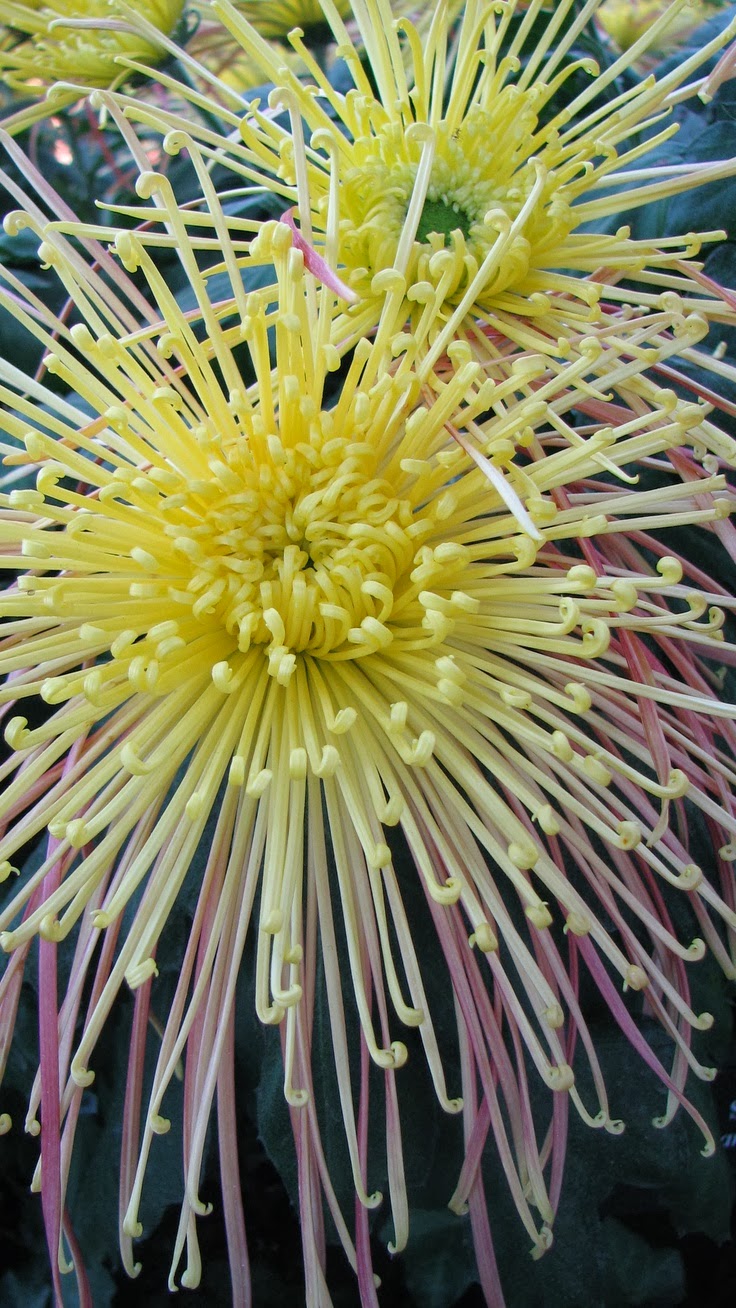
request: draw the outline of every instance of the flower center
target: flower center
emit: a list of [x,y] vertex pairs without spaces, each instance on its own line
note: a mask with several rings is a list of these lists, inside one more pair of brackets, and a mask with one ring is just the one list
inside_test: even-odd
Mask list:
[[[507,85],[488,107],[472,106],[458,127],[446,119],[435,128],[432,160],[426,195],[405,273],[409,282],[445,280],[447,301],[456,303],[492,251],[498,255],[485,286],[484,297],[498,295],[508,287],[519,290],[530,268],[538,265],[540,255],[566,237],[574,225],[572,210],[559,193],[552,173],[543,177],[533,155],[538,127],[537,106],[541,94],[538,85],[523,91]],[[369,122],[356,124],[355,167],[347,170],[341,187],[342,257],[352,272],[352,281],[361,294],[367,293],[374,273],[394,266],[403,230],[422,170],[423,152],[429,145],[393,123],[377,126]],[[432,262],[434,254],[444,249],[453,253],[454,264]]]
[[251,439],[231,455],[227,464],[212,460],[213,480],[203,512],[198,485],[178,521],[167,527],[177,554],[187,556],[193,566],[191,578],[177,599],[192,606],[195,616],[206,622],[215,617],[246,651],[253,644],[266,644],[295,653],[307,651],[318,657],[357,657],[382,643],[380,628],[389,618],[406,582],[421,538],[429,530],[406,499],[399,499],[377,471],[375,453],[370,445],[319,432],[311,442],[288,448],[277,435]]
[[467,214],[456,204],[450,204],[443,200],[432,199],[429,195],[425,201],[416,236],[417,241],[427,242],[432,234],[436,234],[450,237],[454,231],[460,230],[466,239],[470,236],[470,220]]

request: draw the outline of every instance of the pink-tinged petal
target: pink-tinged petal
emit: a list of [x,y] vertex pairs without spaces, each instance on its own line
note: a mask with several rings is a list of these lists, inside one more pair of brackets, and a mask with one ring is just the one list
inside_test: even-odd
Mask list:
[[340,299],[350,304],[358,303],[360,298],[354,291],[343,282],[337,274],[308,242],[303,237],[297,227],[293,217],[293,208],[281,215],[280,221],[286,224],[292,234],[292,243],[303,255],[306,268],[313,274],[318,281],[326,286]]
[[234,1074],[234,1011],[231,1010],[227,1023],[227,1034],[218,1073],[217,1096],[218,1139],[222,1193],[232,1291],[232,1308],[251,1308],[252,1300],[250,1269],[242,1197],[237,1138],[236,1096]]
[[736,417],[736,403],[705,384],[702,380],[691,377],[674,367],[664,364],[659,364],[656,370],[658,375],[669,382],[673,382],[701,398],[716,408],[732,417]]
[[[473,1234],[473,1243],[481,1285],[488,1308],[507,1308],[505,1302],[494,1250],[479,1154],[473,1169],[474,1177],[468,1193],[467,1203]],[[473,1138],[481,1139],[484,1144],[490,1120],[485,1098],[478,1105],[476,1063],[461,1013],[457,1011],[464,1112],[463,1117],[466,1152]],[[480,1133],[475,1128],[482,1122]]]
[[[589,939],[581,937],[577,943],[593,978],[617,1023],[644,1062],[655,1074],[678,1102],[702,1133],[705,1143],[702,1151],[705,1156],[712,1154],[715,1148],[712,1132],[697,1109],[686,1099],[682,1090],[667,1072],[636,1025],[621,999]],[[660,1119],[654,1119],[656,1125]]]
[[[377,1292],[375,1275],[373,1271],[370,1241],[370,1234],[367,1207],[356,1198],[355,1210],[357,1273],[361,1308],[380,1308]],[[367,1164],[369,1110],[369,1078],[370,1060],[366,1043],[363,1039],[361,1043],[359,1109],[358,1118],[358,1140],[362,1169],[366,1170]]]
[[[64,1190],[61,1142],[61,1076],[57,987],[57,942],[53,937],[54,921],[48,924],[52,935],[50,939],[43,936],[39,938],[39,1037],[40,1071],[42,1208],[57,1308],[64,1308],[60,1276],[63,1255],[61,1231],[72,1226],[64,1216]],[[50,836],[47,842],[48,858],[54,859],[39,894],[42,901],[57,889],[63,877],[67,860],[61,852],[53,858],[61,842]],[[83,738],[80,738],[70,752],[63,771],[68,774],[83,752]],[[82,1299],[89,1293],[83,1268],[78,1258],[70,1265],[77,1271],[77,1282]],[[64,1262],[64,1270],[71,1270]]]
[[79,1302],[79,1308],[94,1308],[91,1288],[82,1257],[82,1252],[67,1212],[65,1210],[62,1223],[64,1237],[69,1247],[76,1276],[76,1286]]
[[[57,1308],[64,1308],[60,1274],[62,1215],[58,1026],[57,996],[56,943],[42,938],[39,942],[39,1036],[41,1083],[41,1128],[42,1208]],[[52,872],[44,883],[44,894],[54,888],[56,879]]]
[[30,943],[17,951],[12,957],[0,982],[0,1076],[4,1073],[13,1038],[13,1034],[20,996],[26,959],[30,948]]
[[[644,700],[640,706],[640,710],[648,747],[660,783],[665,786],[672,771],[672,764],[662,725],[655,704],[651,701]],[[632,679],[643,684],[653,685],[653,675],[647,661],[646,650],[641,641],[631,633],[623,629],[620,634],[621,647]],[[667,823],[668,804],[666,800],[662,806],[660,818],[654,827],[653,838],[659,839],[666,829]]]
[[315,1304],[319,1308],[328,1308],[331,1302],[325,1275],[325,1245],[319,1179],[315,1165],[316,1155],[313,1146],[313,1121],[303,1109],[291,1107],[290,1114],[297,1159],[300,1225],[304,1266],[305,1302]]
[[[705,273],[702,269],[680,260],[676,265],[678,270],[691,277],[699,285],[721,300],[732,309],[736,309],[736,291],[712,278]],[[729,77],[736,75],[736,42],[734,42],[719,63],[727,62],[729,66]]]
[[124,1266],[129,1276],[137,1276],[142,1266],[135,1260],[131,1235],[125,1230],[124,1219],[131,1197],[138,1155],[141,1113],[141,1102],[150,1006],[151,982],[149,981],[136,991],[127,1070],[120,1161],[119,1200],[119,1241]]

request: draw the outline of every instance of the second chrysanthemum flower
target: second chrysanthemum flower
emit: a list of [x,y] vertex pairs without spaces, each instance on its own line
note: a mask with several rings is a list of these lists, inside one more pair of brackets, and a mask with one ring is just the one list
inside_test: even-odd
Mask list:
[[[457,335],[466,335],[485,354],[530,347],[563,358],[589,329],[604,320],[603,301],[640,306],[643,291],[669,285],[677,292],[690,292],[683,260],[698,253],[701,237],[632,240],[627,227],[607,234],[591,230],[593,222],[733,173],[734,161],[672,168],[637,166],[677,129],[672,109],[705,83],[698,70],[736,31],[735,23],[659,81],[621,82],[631,62],[627,54],[603,69],[575,46],[596,5],[576,14],[569,0],[547,14],[540,0],[523,7],[512,0],[496,5],[470,0],[457,21],[454,8],[441,3],[421,35],[407,18],[396,21],[388,0],[356,0],[351,9],[360,37],[353,41],[336,8],[325,3],[324,12],[353,86],[339,92],[310,55],[298,28],[290,38],[308,73],[299,79],[278,53],[228,0],[215,0],[214,10],[267,79],[274,82],[273,107],[289,111],[288,127],[256,108],[227,120],[233,134],[227,141],[189,127],[204,152],[248,182],[258,181],[294,207],[303,238],[348,282],[357,302],[338,325],[342,340],[374,329],[382,308],[389,271],[404,290],[396,315],[413,330],[432,305],[434,357]],[[638,41],[630,57],[649,48],[686,0],[676,0]],[[176,121],[129,103],[126,113],[166,132]]]

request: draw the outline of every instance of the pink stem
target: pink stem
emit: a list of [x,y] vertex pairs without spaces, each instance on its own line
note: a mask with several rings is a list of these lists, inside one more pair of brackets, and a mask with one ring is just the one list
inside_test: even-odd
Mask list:
[[220,1168],[232,1292],[232,1308],[251,1308],[252,1300],[250,1271],[242,1197],[237,1142],[237,1129],[234,1072],[234,1007],[231,1006],[217,1081],[217,1107]]
[[[43,1214],[57,1308],[63,1308],[59,1263],[62,1222],[59,1071],[56,942],[39,938],[39,1033],[41,1080],[41,1163],[42,1175],[41,1194]],[[58,878],[55,868],[44,881],[43,893],[45,897],[56,889]]]

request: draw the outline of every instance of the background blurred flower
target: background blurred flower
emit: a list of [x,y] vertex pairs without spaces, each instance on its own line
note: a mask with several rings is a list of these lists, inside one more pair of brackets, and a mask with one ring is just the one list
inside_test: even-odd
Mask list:
[[[622,0],[604,0],[597,14],[597,21],[620,51],[626,51],[646,33],[653,23],[664,15],[668,8],[667,0],[631,0],[630,4]],[[685,7],[672,12],[669,24],[661,30],[656,45],[647,52],[646,59],[650,60],[675,48],[698,27],[722,7],[721,3],[709,3],[705,0],[690,0]]]
[[[332,40],[332,34],[326,20],[320,0],[238,0],[237,9],[262,36],[268,39],[285,41],[293,28],[302,28],[307,44],[312,44],[314,28],[325,33],[328,39]],[[336,0],[335,9],[344,18],[351,14],[350,0]]]
[[[118,84],[128,77],[127,67],[120,62],[121,56],[150,65],[160,61],[163,49],[149,36],[143,37],[130,26],[129,13],[142,15],[153,30],[168,36],[172,33],[182,14],[184,0],[131,0],[130,8],[110,0],[41,0],[36,3],[21,3],[16,0],[0,0],[0,22],[9,30],[0,50],[0,68],[4,81],[17,92],[40,101],[37,105],[5,120],[5,129],[19,131],[41,118],[78,99],[85,89]],[[46,93],[57,82],[64,84],[46,105]]]
[[187,44],[189,54],[233,90],[242,95],[256,87],[261,80],[261,73],[258,67],[220,22],[213,18],[210,12],[209,0],[194,8],[197,18],[196,30]]
[[[313,53],[318,52],[323,62],[325,57],[324,46],[333,44],[333,36],[325,19],[319,0],[287,0],[283,3],[273,3],[269,0],[245,0],[238,7],[265,39],[275,42],[279,49],[279,57],[291,67],[297,76],[306,72],[305,66],[299,55],[293,51],[287,40],[289,32],[298,27],[302,30],[306,44]],[[197,30],[188,45],[189,55],[235,90],[243,95],[263,82],[262,70],[212,11],[208,0],[195,7],[198,18]],[[345,17],[350,11],[349,0],[340,0],[338,10]]]
[[[288,0],[284,3],[273,3],[269,0],[243,0],[235,6],[260,35],[275,46],[275,57],[301,78],[309,72],[307,66],[288,41],[289,33],[296,28],[300,29],[306,47],[328,75],[336,57],[335,37],[326,18],[320,0]],[[243,48],[240,42],[222,23],[211,7],[210,0],[204,0],[194,8],[200,20],[196,32],[187,45],[188,53],[230,86],[244,94],[263,83],[263,68]],[[418,31],[423,34],[429,27],[435,11],[434,3],[405,4],[392,0],[392,8],[397,17],[409,15],[417,24]],[[352,17],[351,0],[338,0],[335,11],[347,22],[351,38],[360,46],[360,37]],[[462,0],[452,0],[451,19],[456,19],[462,6]]]

